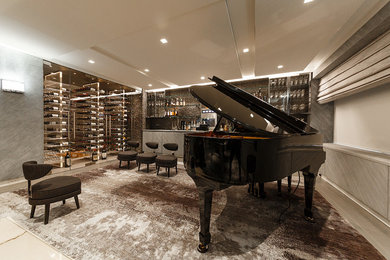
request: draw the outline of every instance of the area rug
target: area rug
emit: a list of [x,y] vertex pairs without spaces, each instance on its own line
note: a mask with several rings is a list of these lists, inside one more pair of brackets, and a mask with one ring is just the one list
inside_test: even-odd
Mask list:
[[[302,218],[304,205],[303,188],[298,188],[294,195],[289,195],[284,186],[282,196],[277,196],[277,182],[266,184],[267,199],[256,198],[247,193],[247,187],[241,186],[231,187],[223,191],[214,192],[211,226],[212,241],[208,252],[204,254],[197,253],[199,222],[198,199],[196,187],[181,165],[178,172],[169,178],[163,173],[157,177],[152,166],[150,173],[133,169],[119,169],[117,163],[106,167],[75,174],[82,179],[82,192],[79,197],[82,208],[77,209],[73,200],[69,199],[64,206],[61,202],[52,204],[48,226],[43,224],[44,206],[37,207],[34,219],[29,218],[30,208],[28,204],[26,190],[22,190],[0,194],[0,217],[11,217],[19,224],[29,230],[66,255],[75,259],[355,259],[384,259],[384,257],[341,217],[320,194],[315,193],[313,211],[316,223],[307,222]],[[291,206],[278,222],[279,216],[287,208],[290,197]]]

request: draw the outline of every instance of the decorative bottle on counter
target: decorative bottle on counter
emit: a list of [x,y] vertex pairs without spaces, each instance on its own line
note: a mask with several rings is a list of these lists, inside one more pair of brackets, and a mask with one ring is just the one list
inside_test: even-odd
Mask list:
[[101,155],[102,160],[105,160],[107,157],[107,153],[105,149],[103,149]]
[[98,161],[98,153],[95,151],[93,151],[92,156],[92,161]]
[[69,153],[68,151],[65,157],[65,167],[70,167],[71,165],[71,159]]

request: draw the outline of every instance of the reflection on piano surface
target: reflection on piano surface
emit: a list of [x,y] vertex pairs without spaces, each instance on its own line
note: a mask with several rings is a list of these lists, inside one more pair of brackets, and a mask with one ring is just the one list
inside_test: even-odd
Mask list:
[[225,189],[232,185],[240,185],[261,183],[280,180],[298,171],[303,171],[305,190],[305,204],[304,215],[307,220],[313,220],[312,203],[315,178],[321,165],[325,159],[325,154],[322,148],[322,135],[302,121],[290,116],[259,99],[225,82],[217,77],[211,79],[216,82],[216,86],[191,86],[190,91],[199,101],[219,114],[220,118],[225,118],[234,123],[235,129],[229,133],[216,131],[219,129],[220,119],[213,132],[187,134],[185,138],[184,163],[188,174],[194,181],[199,192],[200,208],[200,231],[199,235],[200,243],[197,249],[202,253],[207,251],[211,236],[209,231],[213,190]]

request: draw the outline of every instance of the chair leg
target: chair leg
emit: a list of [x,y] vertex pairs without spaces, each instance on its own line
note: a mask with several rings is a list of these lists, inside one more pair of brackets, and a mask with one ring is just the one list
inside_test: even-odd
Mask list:
[[175,166],[176,170],[176,175],[177,173],[177,165]]
[[121,168],[121,159],[119,162],[119,168]]
[[141,163],[139,161],[138,166],[138,171],[140,171],[140,167]]
[[159,173],[160,166],[157,166],[157,176]]
[[45,204],[45,210],[44,223],[45,225],[48,224],[50,209],[50,204]]
[[278,195],[281,195],[281,187],[282,181],[280,180],[277,181],[278,191]]
[[149,173],[149,164],[147,164],[147,173]]
[[168,179],[170,176],[170,168],[168,168]]
[[78,195],[74,196],[74,197],[77,208],[78,210],[80,207],[78,197]]
[[65,200],[61,201],[63,202],[64,205],[66,201]]
[[288,191],[290,194],[291,190],[291,186],[292,176],[290,176],[292,175],[288,176]]
[[129,170],[130,166],[130,161],[127,161],[127,167]]
[[33,218],[34,216],[35,211],[36,207],[36,205],[32,205],[31,209],[30,218]]

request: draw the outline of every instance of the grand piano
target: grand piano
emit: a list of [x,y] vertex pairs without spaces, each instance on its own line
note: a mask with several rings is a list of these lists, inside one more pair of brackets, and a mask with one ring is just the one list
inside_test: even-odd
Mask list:
[[[199,193],[200,227],[198,251],[202,253],[207,252],[211,238],[210,231],[209,233],[213,190],[225,189],[232,185],[248,185],[252,187],[257,184],[273,181],[279,181],[298,171],[302,171],[304,178],[305,200],[304,216],[306,220],[313,221],[312,204],[315,179],[322,164],[325,160],[325,153],[322,148],[323,137],[316,129],[242,90],[214,76],[211,80],[217,84],[210,86],[190,86],[190,93],[204,105],[216,112],[220,118],[214,130],[209,132],[185,134],[184,153],[184,165],[188,174],[196,184]],[[227,132],[218,130],[222,118],[229,120],[235,125],[234,130]]]

